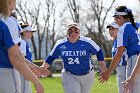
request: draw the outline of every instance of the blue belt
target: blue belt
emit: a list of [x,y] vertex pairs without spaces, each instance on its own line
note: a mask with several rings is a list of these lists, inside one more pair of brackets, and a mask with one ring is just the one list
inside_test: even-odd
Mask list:
[[90,70],[84,73],[80,73],[78,74],[71,72],[70,72],[66,70],[68,73],[78,76],[82,76],[87,74],[93,70],[93,66]]

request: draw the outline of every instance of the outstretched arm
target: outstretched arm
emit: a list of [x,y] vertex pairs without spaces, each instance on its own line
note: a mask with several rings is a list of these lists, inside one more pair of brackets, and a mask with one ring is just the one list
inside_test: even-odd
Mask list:
[[30,69],[26,64],[26,61],[24,57],[22,56],[20,51],[19,48],[18,44],[17,44],[15,45],[14,45],[8,49],[8,54],[11,64],[23,75],[26,80],[28,80],[32,81],[34,85],[37,92],[35,93],[44,93],[44,89],[39,80]]
[[106,65],[104,61],[99,61],[99,65],[101,72],[105,72],[107,70]]
[[35,64],[31,62],[27,59],[26,58],[26,63],[29,67],[35,74],[36,76],[41,77],[42,75],[44,76],[48,76],[52,73],[47,69],[42,67],[40,67]]
[[101,72],[103,72],[107,70],[106,67],[106,65],[104,61],[104,56],[102,50],[101,48],[97,53],[97,55],[96,55],[99,62],[98,61]]
[[99,79],[98,79],[100,83],[103,83],[108,81],[110,75],[116,67],[120,61],[123,53],[125,49],[125,47],[123,46],[119,47],[118,46],[118,50],[111,63],[111,64],[107,70],[107,71],[101,73]]

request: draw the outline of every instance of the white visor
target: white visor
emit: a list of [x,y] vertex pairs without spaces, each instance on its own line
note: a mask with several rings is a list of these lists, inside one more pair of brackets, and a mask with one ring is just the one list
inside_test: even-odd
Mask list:
[[36,32],[38,30],[31,28],[33,27],[28,26],[24,28],[23,28],[21,32],[21,33],[27,31]]
[[79,29],[79,25],[76,23],[70,23],[72,24],[68,25],[68,30],[72,27],[74,27],[78,29]]
[[119,15],[127,15],[129,13],[125,12],[121,12],[115,11],[115,12],[114,16]]
[[106,27],[107,28],[112,27],[118,29],[120,27],[115,23],[113,22]]

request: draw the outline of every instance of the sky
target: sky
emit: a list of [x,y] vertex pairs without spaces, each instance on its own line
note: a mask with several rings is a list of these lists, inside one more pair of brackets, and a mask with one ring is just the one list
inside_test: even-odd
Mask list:
[[138,1],[139,0],[116,0],[116,4],[121,5],[119,4],[125,5],[129,8],[133,9],[132,10],[138,7],[140,4]]

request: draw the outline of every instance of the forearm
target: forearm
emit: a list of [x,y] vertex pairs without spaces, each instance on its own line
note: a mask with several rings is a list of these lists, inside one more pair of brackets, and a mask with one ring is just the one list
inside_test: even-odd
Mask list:
[[23,75],[25,79],[30,80],[34,83],[39,83],[39,81],[32,71],[30,69],[26,64],[25,62],[26,62],[24,57],[22,56],[20,51],[18,47],[18,45],[14,45],[14,46],[9,49],[8,48],[8,53],[11,64]]
[[118,54],[116,54],[111,62],[111,63],[108,69],[109,73],[112,73],[113,71],[116,67],[120,61],[122,56]]
[[120,61],[124,52],[125,48],[125,46],[121,46],[117,48],[117,52],[112,61],[111,64],[108,69],[108,71],[111,75],[111,73],[116,67]]
[[26,64],[30,67],[32,68],[33,67],[39,67],[39,66],[31,62],[27,59],[24,60],[26,60]]
[[101,72],[107,71],[106,70],[106,65],[104,61],[99,61],[99,65]]

